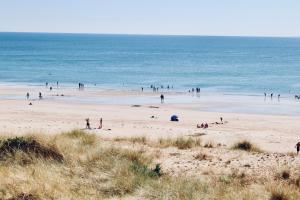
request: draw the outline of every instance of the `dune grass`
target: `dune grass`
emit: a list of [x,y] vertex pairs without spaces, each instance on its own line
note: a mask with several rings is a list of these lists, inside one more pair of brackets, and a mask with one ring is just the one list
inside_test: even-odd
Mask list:
[[52,160],[60,162],[63,162],[64,159],[62,154],[60,153],[56,147],[52,145],[52,146],[47,145],[40,142],[36,139],[29,137],[28,138],[22,137],[16,137],[14,138],[8,138],[0,141],[0,161],[14,161],[16,157],[20,157],[20,163],[26,164],[26,163],[30,162],[31,158],[38,158],[46,160]]
[[[25,136],[17,138],[3,138],[1,144],[5,148],[7,143],[20,144],[26,143],[25,147],[29,146],[31,148],[21,148],[22,145],[13,145],[14,150],[7,155],[10,161],[0,159],[0,200],[14,199],[19,200],[24,199],[29,200],[52,199],[163,199],[187,200],[192,199],[242,199],[246,200],[263,199],[269,199],[281,196],[289,200],[299,199],[300,195],[299,186],[288,181],[273,179],[267,182],[251,182],[243,183],[245,176],[236,175],[225,178],[213,176],[206,180],[183,176],[173,177],[164,172],[163,167],[153,161],[153,157],[142,151],[137,151],[127,147],[125,148],[110,141],[106,141],[95,135],[78,130],[51,136],[41,137],[37,135]],[[167,146],[177,147],[179,149],[187,149],[199,146],[201,141],[187,138],[180,138],[172,140],[161,140],[161,144],[156,144],[163,148]],[[63,161],[59,162],[46,156],[30,146],[32,141],[37,141],[35,147],[54,151],[63,156]],[[31,160],[25,166],[22,161],[27,155]],[[207,154],[199,154],[197,159],[208,159]],[[143,143],[148,140],[139,139],[134,141]]]
[[149,145],[147,146],[153,147],[164,148],[175,147],[182,150],[185,149],[190,149],[196,147],[200,147],[201,145],[201,141],[198,137],[197,139],[189,137],[166,138],[160,138],[156,141],[154,140],[150,140],[143,136],[141,137],[132,137],[124,138],[118,137],[114,139],[114,141],[119,142],[124,142],[124,141],[133,143],[134,144]]
[[234,144],[232,148],[236,150],[240,150],[244,151],[253,152],[262,153],[263,151],[258,147],[250,142],[246,140],[242,140],[244,141],[236,142],[238,143]]

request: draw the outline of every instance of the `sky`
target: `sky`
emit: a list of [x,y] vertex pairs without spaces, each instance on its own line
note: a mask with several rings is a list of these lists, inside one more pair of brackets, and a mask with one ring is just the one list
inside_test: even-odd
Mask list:
[[300,36],[300,0],[0,0],[0,32],[48,32],[71,33],[101,33],[124,34],[148,34],[171,35],[222,35],[226,36],[230,35],[249,36]]

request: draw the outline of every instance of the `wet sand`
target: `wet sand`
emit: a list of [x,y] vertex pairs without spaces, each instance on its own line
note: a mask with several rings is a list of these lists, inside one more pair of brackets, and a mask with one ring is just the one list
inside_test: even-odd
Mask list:
[[[70,88],[56,88],[51,92],[46,88],[42,86],[4,86],[0,87],[0,127],[3,133],[9,134],[40,133],[53,134],[58,132],[85,128],[85,119],[90,117],[92,129],[87,131],[109,138],[117,137],[142,136],[153,138],[187,136],[201,136],[204,141],[211,141],[215,143],[230,146],[237,141],[247,139],[258,145],[260,148],[269,152],[290,152],[295,151],[294,146],[299,139],[299,135],[298,131],[300,130],[299,116],[289,116],[233,113],[212,111],[214,112],[202,111],[207,105],[201,101],[197,101],[197,97],[192,97],[187,94],[172,92],[166,93],[166,104],[160,104],[159,93],[154,94],[151,92],[131,91],[117,91],[90,89],[84,91],[80,91]],[[191,99],[189,103],[185,102],[178,103],[174,102],[169,103],[168,99],[176,99],[178,96]],[[196,124],[206,122],[210,125],[208,129],[197,129]],[[170,116],[174,114],[179,116],[179,122],[170,122]],[[99,125],[99,118],[103,118],[103,130],[96,129]],[[211,124],[215,122],[220,122],[220,116],[228,123],[220,124]],[[106,99],[112,103],[100,103],[94,100]],[[42,92],[44,99],[39,101],[37,97],[40,90]],[[31,100],[26,100],[25,96],[27,91],[31,94]],[[132,106],[137,102],[142,99],[140,106]],[[142,101],[144,99],[150,99],[152,103]],[[135,99],[136,102],[131,102],[130,99]],[[32,101],[32,106],[28,105]],[[93,99],[88,101],[85,99]]]

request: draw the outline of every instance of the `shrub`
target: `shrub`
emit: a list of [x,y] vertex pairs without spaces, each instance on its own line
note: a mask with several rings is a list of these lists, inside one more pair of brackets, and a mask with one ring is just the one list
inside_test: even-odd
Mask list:
[[39,158],[55,160],[61,162],[64,160],[63,155],[54,147],[48,147],[41,144],[37,141],[35,139],[29,138],[20,137],[17,137],[13,138],[9,138],[3,141],[1,141],[0,148],[0,160],[4,160],[10,155],[14,156],[18,152],[22,152],[28,155],[34,155],[34,156]]
[[159,177],[162,176],[162,173],[160,165],[158,163],[154,169],[149,169],[147,165],[142,165],[136,162],[134,163],[133,163],[132,167],[133,171],[139,175],[147,177],[151,177],[151,178],[155,177]]
[[251,142],[245,140],[240,142],[239,142],[234,145],[233,148],[233,149],[246,151],[251,152],[262,152],[259,148],[252,144]]

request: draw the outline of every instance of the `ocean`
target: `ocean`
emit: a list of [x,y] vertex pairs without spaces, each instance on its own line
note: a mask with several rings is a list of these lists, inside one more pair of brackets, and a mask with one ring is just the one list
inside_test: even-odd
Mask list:
[[68,85],[82,83],[96,85],[100,87],[117,89],[125,87],[133,89],[155,85],[173,86],[175,90],[186,91],[194,87],[199,87],[204,91],[221,93],[260,94],[266,93],[300,94],[300,38],[237,37],[188,36],[114,35],[78,34],[19,33],[0,33],[0,83],[39,85],[58,81]]

